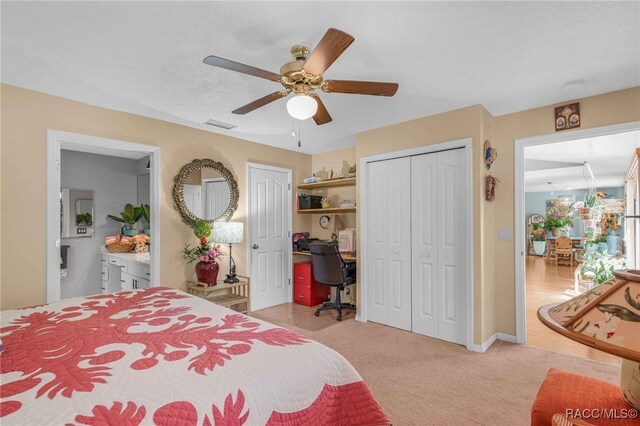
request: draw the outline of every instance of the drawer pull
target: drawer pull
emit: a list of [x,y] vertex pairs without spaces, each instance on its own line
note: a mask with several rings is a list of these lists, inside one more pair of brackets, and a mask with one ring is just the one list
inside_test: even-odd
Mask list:
[[150,273],[148,272],[144,273],[148,276],[150,276]]
[[106,275],[106,273],[104,272],[100,273],[103,275]]
[[125,283],[125,280],[120,280],[121,283]]

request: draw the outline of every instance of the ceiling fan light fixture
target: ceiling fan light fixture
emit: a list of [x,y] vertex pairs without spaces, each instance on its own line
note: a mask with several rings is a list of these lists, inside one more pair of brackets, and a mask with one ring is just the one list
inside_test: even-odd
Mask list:
[[305,94],[297,94],[287,101],[287,110],[290,116],[297,119],[301,120],[305,120],[312,117],[316,114],[318,107],[317,101],[313,98]]

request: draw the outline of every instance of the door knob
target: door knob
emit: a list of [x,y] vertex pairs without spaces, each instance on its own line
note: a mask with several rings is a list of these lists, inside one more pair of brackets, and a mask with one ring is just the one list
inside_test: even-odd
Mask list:
[[252,247],[254,250],[259,248],[260,247],[256,244],[253,244]]

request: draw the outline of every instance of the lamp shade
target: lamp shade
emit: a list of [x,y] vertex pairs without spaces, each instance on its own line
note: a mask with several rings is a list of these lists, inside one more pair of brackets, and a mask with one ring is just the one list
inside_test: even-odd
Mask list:
[[294,118],[301,120],[305,120],[314,116],[317,112],[318,104],[316,100],[311,97],[304,94],[299,94],[289,99],[286,105],[289,115]]
[[640,271],[615,271],[615,280],[602,284],[567,301],[560,304],[545,305],[538,310],[538,317],[545,325],[564,336],[596,349],[636,362],[640,362]]
[[225,243],[229,244],[240,243],[243,241],[243,222],[232,222],[216,221],[213,227],[213,241],[217,243]]

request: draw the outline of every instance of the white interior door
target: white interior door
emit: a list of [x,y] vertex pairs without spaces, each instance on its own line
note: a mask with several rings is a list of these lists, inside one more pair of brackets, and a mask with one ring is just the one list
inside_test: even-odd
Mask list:
[[369,164],[369,184],[367,198],[367,205],[369,221],[367,230],[369,238],[369,257],[367,274],[371,290],[369,294],[369,320],[407,330],[411,330],[411,248],[410,193],[410,158],[397,159],[377,162]]
[[413,157],[411,165],[412,175],[412,226],[413,230],[412,249],[413,264],[412,277],[412,331],[460,344],[466,344],[466,262],[465,237],[466,233],[464,217],[465,201],[465,183],[464,150],[458,149]]
[[188,184],[184,184],[183,188],[184,198],[185,203],[189,211],[190,211],[197,217],[202,217],[201,186],[199,185]]
[[260,168],[253,165],[249,167],[250,209],[249,215],[251,262],[250,268],[251,274],[251,309],[256,310],[288,302],[292,293],[290,285],[290,275],[291,269],[289,252],[290,246],[290,231],[291,197],[289,187],[290,174],[287,172]]
[[413,230],[412,245],[412,330],[418,333],[438,338],[438,290],[439,285],[438,274],[438,158],[437,154],[428,154],[412,158],[411,169],[411,189],[412,193],[411,220]]
[[466,181],[465,158],[463,149],[457,149],[438,153],[438,243],[438,301],[439,307],[438,338],[460,344],[466,344],[467,334],[466,250],[466,229],[464,215],[466,207]]
[[230,202],[230,188],[225,178],[216,178],[212,179],[203,180],[203,184],[204,196],[202,197],[203,205],[203,210],[205,214],[205,218],[209,220],[213,220],[218,218],[224,214],[228,207]]

